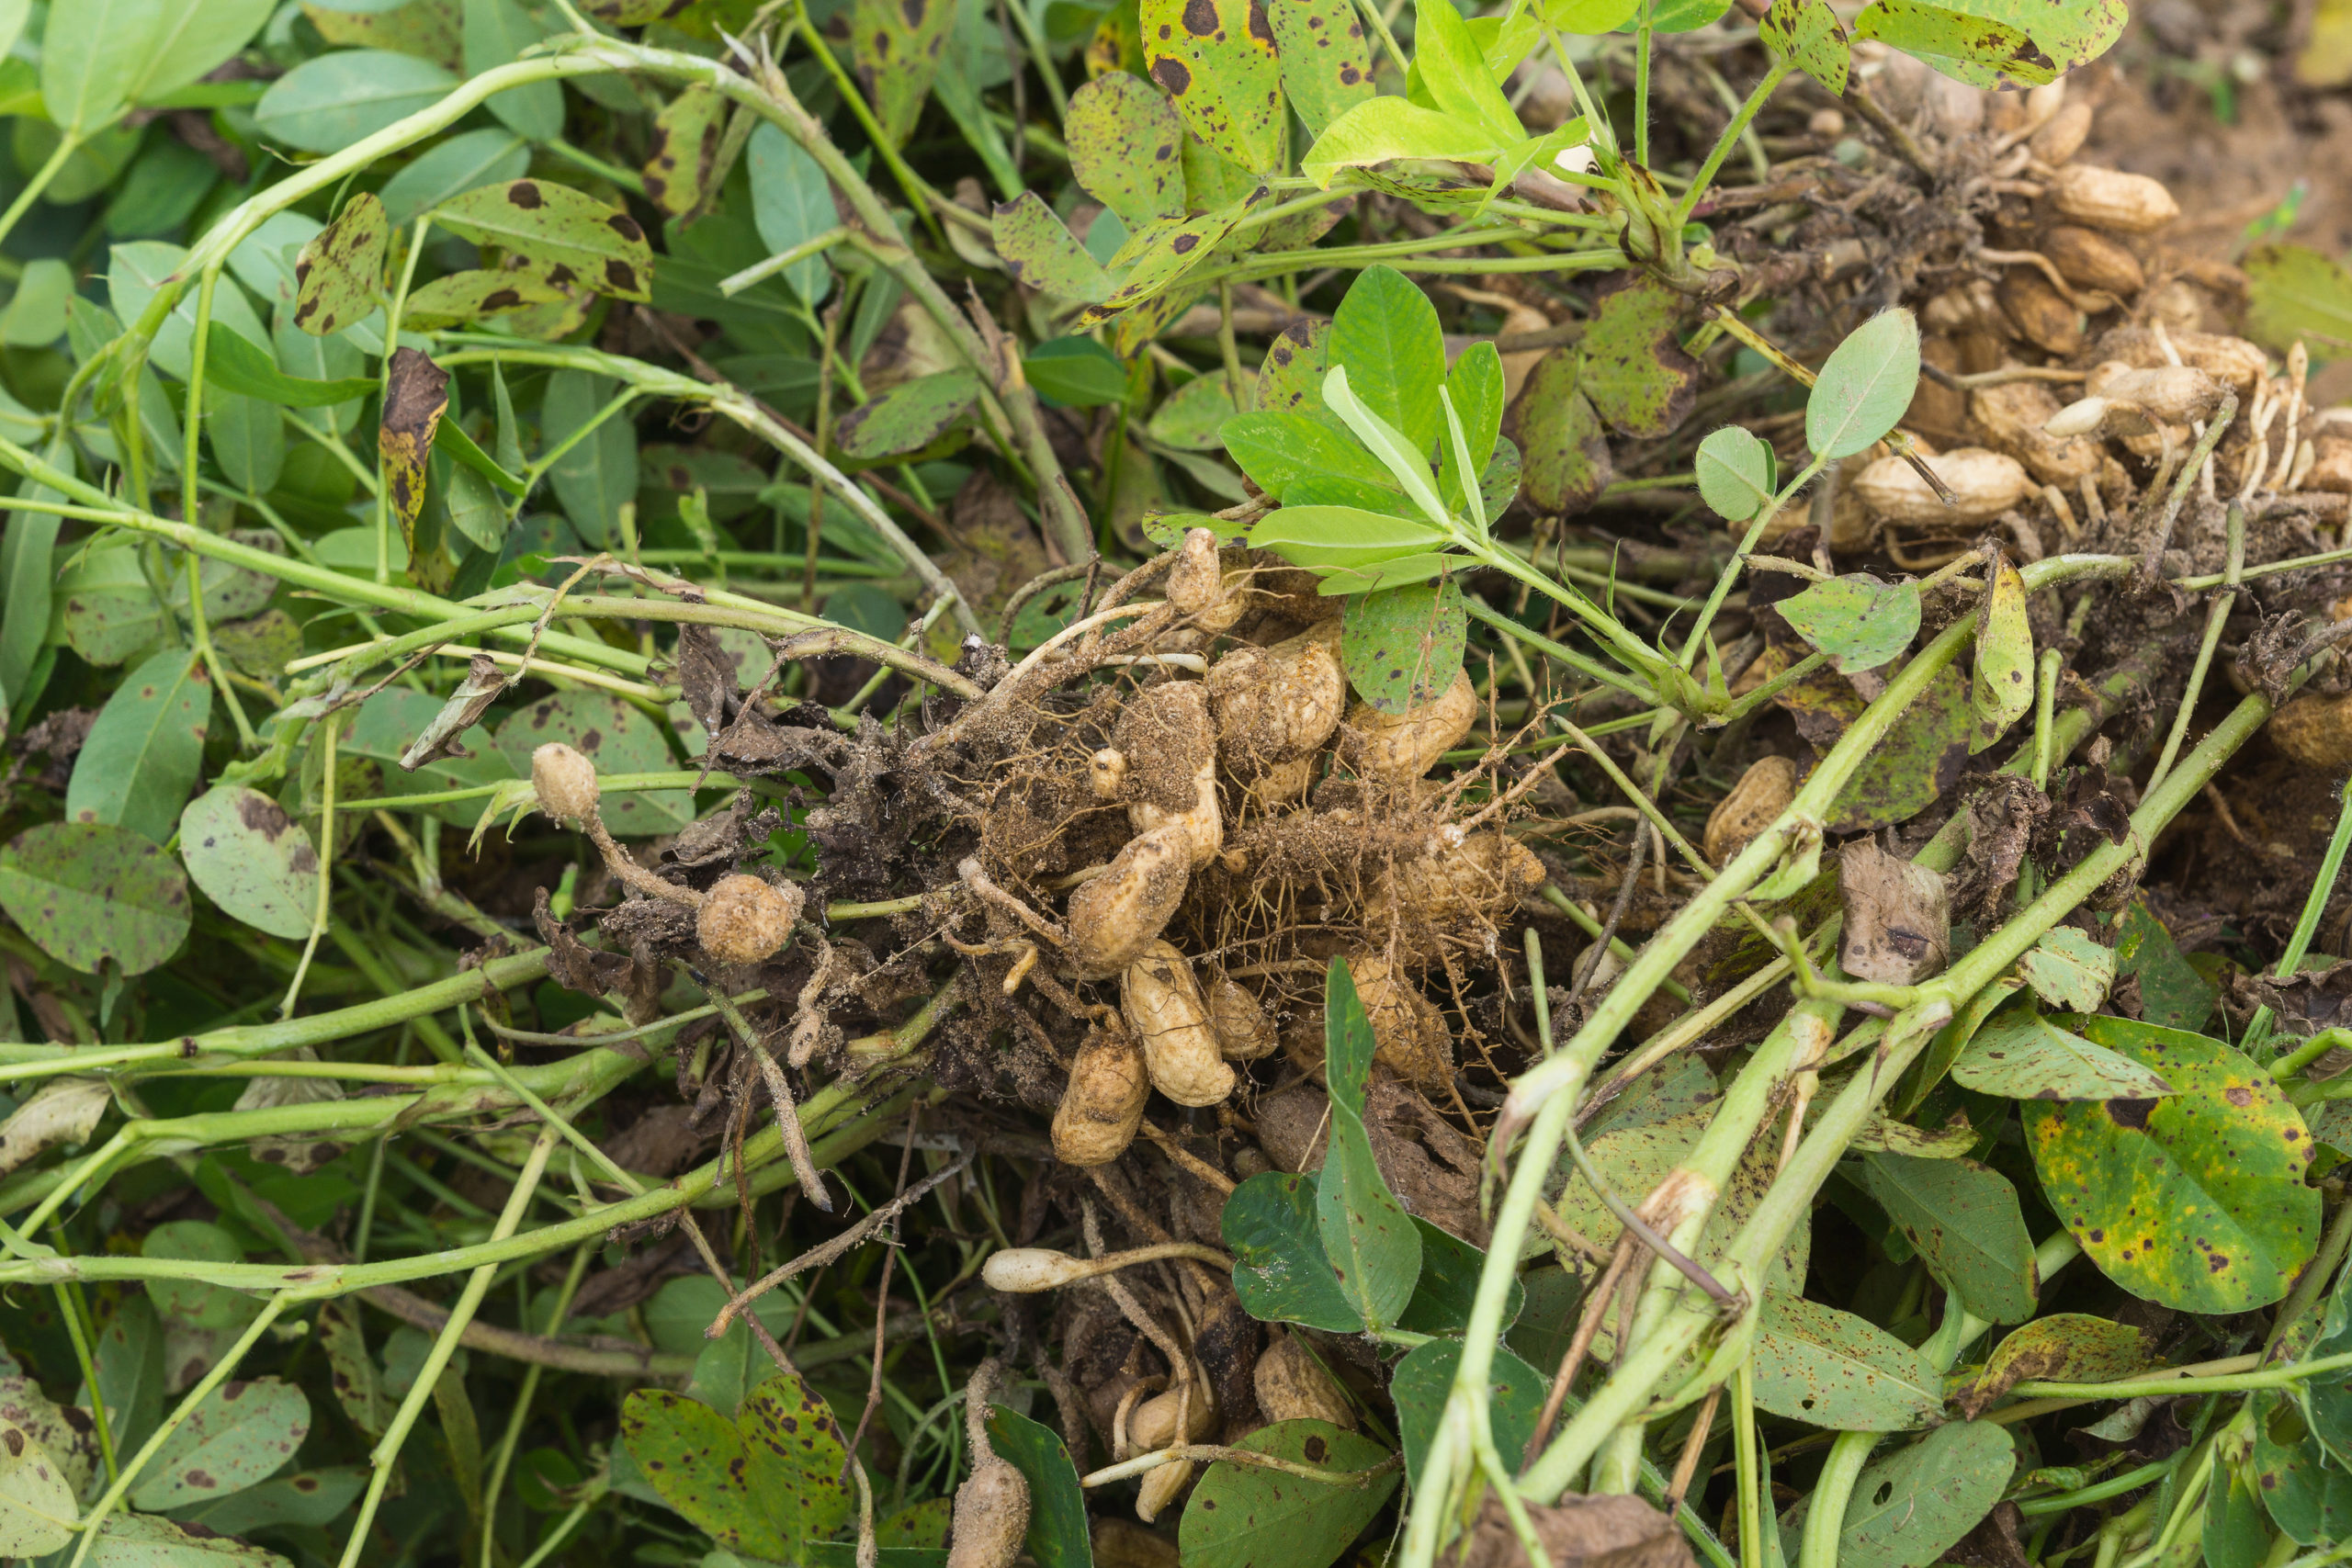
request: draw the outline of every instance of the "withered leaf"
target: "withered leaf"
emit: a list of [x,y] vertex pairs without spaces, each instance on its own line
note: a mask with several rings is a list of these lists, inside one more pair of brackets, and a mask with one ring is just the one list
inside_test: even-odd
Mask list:
[[1950,960],[1950,899],[1942,874],[1885,852],[1872,840],[1861,839],[1845,845],[1840,852],[1838,884],[1846,912],[1839,949],[1839,965],[1853,978],[1901,986],[1914,985],[1941,970]]
[[413,558],[415,524],[425,495],[426,464],[439,422],[447,406],[450,375],[418,349],[401,347],[392,355],[379,432],[379,454],[384,466],[387,495]]
[[496,661],[486,655],[477,654],[471,660],[469,673],[440,711],[398,761],[403,771],[410,772],[445,757],[470,755],[458,739],[477,722],[509,684]]

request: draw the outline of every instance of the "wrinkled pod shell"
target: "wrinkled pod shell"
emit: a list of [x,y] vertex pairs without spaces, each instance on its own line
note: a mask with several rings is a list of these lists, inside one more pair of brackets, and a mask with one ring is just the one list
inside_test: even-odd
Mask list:
[[1271,1422],[1313,1417],[1351,1431],[1357,1426],[1354,1411],[1342,1391],[1295,1333],[1283,1333],[1272,1340],[1260,1356],[1253,1371],[1254,1391],[1261,1408]]
[[1189,883],[1193,841],[1188,830],[1170,825],[1140,835],[1125,845],[1106,869],[1077,888],[1069,897],[1067,924],[1072,959],[1083,979],[1106,979],[1124,973],[1157,940],[1181,903]]
[[1722,867],[1781,815],[1796,794],[1797,772],[1794,762],[1785,756],[1767,755],[1755,761],[1711,813],[1704,829],[1703,849],[1710,863]]
[[[1127,702],[1113,732],[1113,749],[1120,758],[1117,795],[1128,802],[1130,825],[1140,834],[1169,826],[1181,829],[1190,846],[1190,866],[1197,870],[1217,855],[1223,845],[1222,818],[1216,784],[1216,737],[1207,686],[1196,681],[1167,682],[1145,688]],[[1104,787],[1099,773],[1103,754],[1098,752],[1095,788],[1099,795]]]
[[761,963],[788,943],[805,903],[806,893],[797,885],[774,886],[754,875],[737,874],[722,878],[708,893],[696,914],[696,939],[706,953],[719,964],[743,965]]
[[1346,955],[1349,969],[1375,1039],[1374,1060],[1400,1078],[1430,1092],[1442,1091],[1451,1086],[1454,1069],[1451,1035],[1438,1009],[1381,953],[1360,949]]
[[1151,1085],[1143,1052],[1125,1031],[1097,1028],[1080,1045],[1066,1090],[1052,1122],[1052,1139],[1057,1157],[1064,1164],[1080,1168],[1105,1165],[1125,1151],[1138,1130]]
[[1245,987],[1220,970],[1212,976],[1206,988],[1206,1006],[1210,1024],[1222,1055],[1229,1060],[1257,1060],[1271,1055],[1278,1048],[1278,1035],[1259,1000]]
[[1435,698],[1393,716],[1360,702],[1349,712],[1340,748],[1341,757],[1359,772],[1394,784],[1404,784],[1425,777],[1448,750],[1454,749],[1469,733],[1477,716],[1477,695],[1466,671],[1457,670],[1448,688]]
[[1223,1103],[1237,1083],[1234,1070],[1224,1059],[1187,958],[1170,943],[1156,941],[1123,973],[1121,989],[1122,1015],[1141,1046],[1153,1088],[1181,1105],[1201,1107]]
[[1334,618],[1319,622],[1292,639],[1266,648],[1242,648],[1225,654],[1210,669],[1206,682],[1215,714],[1219,750],[1227,765],[1246,776],[1272,764],[1292,761],[1310,753],[1329,738],[1345,710],[1346,677],[1337,651],[1341,622]]

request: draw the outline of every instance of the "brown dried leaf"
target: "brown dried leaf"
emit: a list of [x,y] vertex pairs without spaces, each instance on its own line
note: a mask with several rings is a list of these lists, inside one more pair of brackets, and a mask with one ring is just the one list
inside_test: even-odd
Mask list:
[[[1525,1509],[1553,1568],[1696,1568],[1689,1545],[1670,1517],[1641,1499],[1629,1495],[1568,1495],[1554,1507],[1529,1504]],[[1473,1529],[1465,1568],[1524,1568],[1528,1558],[1500,1503],[1489,1495]]]
[[424,499],[427,460],[438,423],[447,406],[450,375],[421,351],[402,346],[392,355],[379,436],[379,454],[384,464],[388,498],[415,559],[415,524]]
[[1872,840],[1863,839],[1846,844],[1839,853],[1838,886],[1846,915],[1839,948],[1839,964],[1853,978],[1901,986],[1913,985],[1942,969],[1951,957],[1949,897],[1942,874],[1883,852]]

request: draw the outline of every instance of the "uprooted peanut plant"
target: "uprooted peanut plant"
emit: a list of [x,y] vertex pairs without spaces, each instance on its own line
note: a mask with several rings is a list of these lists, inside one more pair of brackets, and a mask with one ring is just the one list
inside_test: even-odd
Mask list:
[[1418,2],[522,0],[39,0],[0,9],[17,175],[0,223],[0,463],[17,478],[1,551],[0,1028],[0,1555],[107,1568],[597,1562],[809,1568],[1329,1568],[1332,1563],[2254,1564],[2329,1561],[2352,1540],[2352,1207],[2346,1204],[2352,743],[2352,432],[2321,389],[2352,310],[2352,276],[2275,238],[2230,262],[2188,241],[2180,195],[2091,151],[2123,8],[2098,1],[1518,0],[1483,15]]

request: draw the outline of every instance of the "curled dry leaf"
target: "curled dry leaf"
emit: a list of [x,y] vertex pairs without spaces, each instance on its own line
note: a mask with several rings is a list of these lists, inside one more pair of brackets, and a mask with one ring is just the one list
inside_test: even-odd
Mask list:
[[101,1078],[56,1078],[42,1086],[0,1122],[0,1173],[15,1170],[47,1149],[59,1145],[85,1143],[113,1100],[110,1089]]
[[1901,986],[1913,985],[1940,971],[1951,958],[1950,902],[1945,879],[1939,873],[1885,852],[1869,839],[1849,842],[1839,851],[1838,888],[1845,913],[1838,954],[1840,966],[1853,978]]

